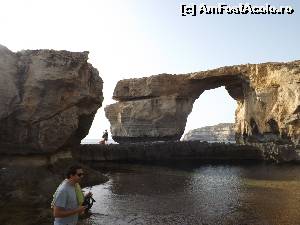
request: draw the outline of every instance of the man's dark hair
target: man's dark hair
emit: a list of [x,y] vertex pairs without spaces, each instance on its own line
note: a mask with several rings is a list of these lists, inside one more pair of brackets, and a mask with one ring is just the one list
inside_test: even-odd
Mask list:
[[82,167],[78,165],[74,165],[70,167],[69,168],[67,171],[66,177],[69,178],[72,176],[70,175],[75,175],[76,174],[78,169],[82,169]]

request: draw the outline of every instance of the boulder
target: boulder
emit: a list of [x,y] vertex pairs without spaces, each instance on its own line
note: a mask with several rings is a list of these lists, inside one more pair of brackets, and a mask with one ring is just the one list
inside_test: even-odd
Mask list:
[[88,58],[88,52],[76,52],[45,50],[29,50],[13,53],[5,47],[0,46],[0,151],[2,154],[45,153],[54,152],[62,148],[79,145],[81,140],[87,135],[97,109],[101,107],[103,99],[102,90],[102,79],[99,77],[97,69],[87,62]]

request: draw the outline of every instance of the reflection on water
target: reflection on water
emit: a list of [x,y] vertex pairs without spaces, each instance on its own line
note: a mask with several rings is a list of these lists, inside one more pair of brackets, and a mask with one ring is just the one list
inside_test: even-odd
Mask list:
[[277,166],[273,165],[222,165],[178,166],[174,167],[141,165],[127,165],[123,164],[114,169],[109,175],[110,181],[104,185],[94,186],[92,190],[97,201],[92,209],[93,215],[88,219],[82,221],[83,225],[92,224],[207,224],[235,224],[240,225],[244,224],[255,225],[293,225],[300,224],[300,166],[292,165]]

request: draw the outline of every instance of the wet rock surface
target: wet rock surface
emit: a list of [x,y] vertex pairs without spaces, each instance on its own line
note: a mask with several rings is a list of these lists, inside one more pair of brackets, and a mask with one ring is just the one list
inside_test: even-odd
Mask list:
[[230,162],[247,161],[249,160],[254,162],[265,161],[271,162],[273,163],[300,162],[300,146],[291,144],[283,144],[271,142],[265,143],[250,143],[246,145],[231,143],[212,143],[196,141],[169,141],[165,142],[162,141],[158,142],[146,142],[127,144],[112,144],[108,145],[92,144],[88,144],[82,145],[74,150],[73,153],[74,157],[79,161],[89,164],[91,162],[140,162],[153,163],[161,161],[169,162],[184,161],[200,161],[215,162],[219,161]]
[[104,145],[82,145],[75,150],[74,157],[81,162],[87,162],[116,161],[114,162],[123,161],[135,162],[137,161],[144,162],[167,161],[169,162],[174,161],[217,161],[219,160],[224,161],[230,161],[247,160],[260,161],[264,159],[261,150],[253,146],[221,143],[213,143],[194,141],[187,141],[185,142],[162,142],[152,143],[150,142],[146,143],[124,144],[116,145],[118,144]]

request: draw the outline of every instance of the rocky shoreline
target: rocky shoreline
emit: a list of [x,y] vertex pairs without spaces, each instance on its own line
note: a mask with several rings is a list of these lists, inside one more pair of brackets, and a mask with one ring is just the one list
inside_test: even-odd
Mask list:
[[96,144],[82,145],[73,152],[74,157],[79,161],[83,163],[95,162],[99,162],[99,163],[107,161],[114,162],[148,162],[165,161],[169,162],[176,161],[206,161],[210,162],[219,161],[239,161],[243,160],[262,161],[269,161],[278,163],[293,162],[299,161],[300,146],[289,144],[262,143],[239,145],[241,144],[225,143],[212,143],[196,141],[184,141],[180,142],[176,141],[170,141],[168,142],[149,142],[126,144],[119,144],[102,145]]
[[247,160],[261,161],[264,159],[261,151],[257,148],[247,145],[240,145],[234,144],[199,142],[200,141],[174,142],[170,141],[168,142],[150,142],[127,144],[96,145],[82,145],[74,151],[74,157],[79,161],[83,163],[94,162],[102,162],[106,161],[119,162],[144,162],[167,161],[169,162],[174,161],[191,161],[189,160],[208,161],[222,160],[224,161]]
[[[53,223],[52,212],[50,205],[52,200],[52,196],[57,187],[64,178],[66,169],[72,164],[76,164],[80,163],[71,159],[65,159],[50,165],[38,166],[22,165],[14,166],[10,165],[0,168],[0,184],[1,182],[0,191],[0,209],[1,213],[0,218],[0,224],[11,225],[47,225]],[[99,172],[83,164],[81,164],[88,175],[84,179],[82,185],[84,187],[105,183],[109,179]]]

